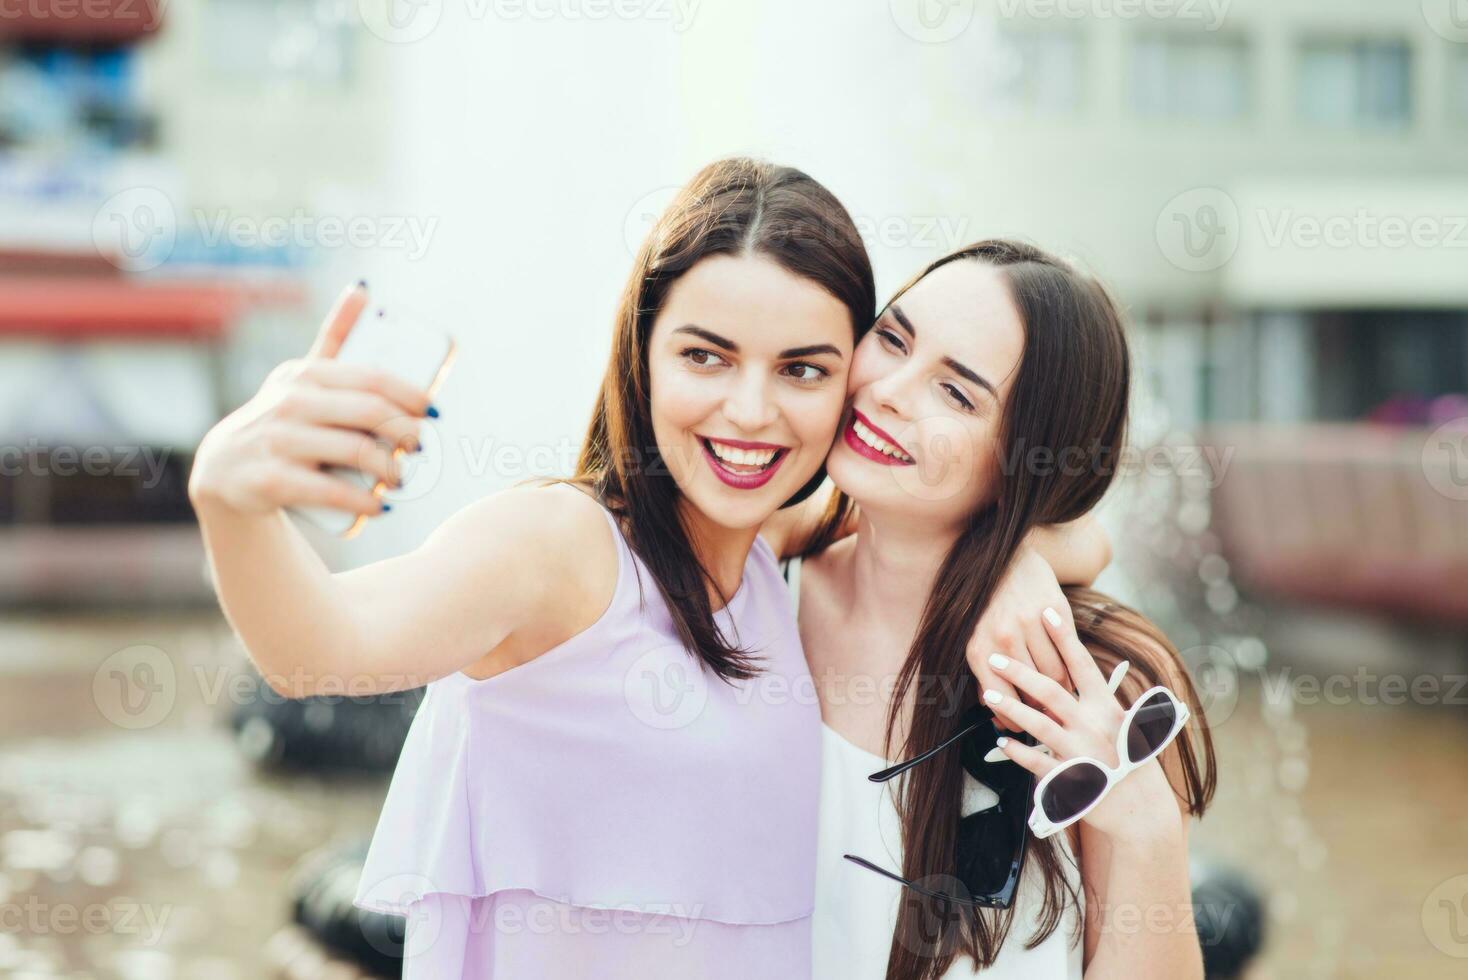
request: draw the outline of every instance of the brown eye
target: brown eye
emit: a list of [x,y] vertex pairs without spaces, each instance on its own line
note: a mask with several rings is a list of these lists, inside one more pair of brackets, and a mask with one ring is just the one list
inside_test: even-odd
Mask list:
[[974,406],[963,394],[960,389],[953,385],[945,382],[941,387],[945,390],[956,403],[965,411],[974,411]]
[[798,363],[787,366],[786,371],[794,380],[805,383],[812,383],[823,379],[829,376],[829,372],[817,365],[808,363]]
[[883,328],[877,330],[877,334],[880,341],[887,346],[893,348],[902,353],[906,353],[906,348],[901,339],[890,329]]
[[716,366],[724,360],[714,352],[700,348],[690,348],[679,353],[681,357],[698,367],[705,367]]

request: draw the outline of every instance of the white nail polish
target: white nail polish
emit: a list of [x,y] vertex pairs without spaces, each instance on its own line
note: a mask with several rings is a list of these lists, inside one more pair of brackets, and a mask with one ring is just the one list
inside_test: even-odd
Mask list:
[[989,658],[989,663],[997,669],[1005,669],[1009,664],[1009,658],[997,652],[991,654]]
[[1059,615],[1053,608],[1048,607],[1043,610],[1043,615],[1045,619],[1051,626],[1056,627],[1062,626],[1062,621]]
[[990,704],[999,704],[1002,700],[1002,696],[999,692],[992,690],[986,690],[983,696],[985,701]]
[[990,763],[995,763],[1008,760],[1008,756],[1001,749],[996,747],[988,752],[984,757],[984,761]]

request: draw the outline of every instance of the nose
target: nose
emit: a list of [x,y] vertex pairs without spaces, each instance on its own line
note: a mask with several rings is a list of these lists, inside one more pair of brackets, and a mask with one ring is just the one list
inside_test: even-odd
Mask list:
[[913,386],[916,382],[916,373],[908,370],[908,364],[888,374],[871,382],[868,388],[877,406],[906,421],[912,419],[912,407]]
[[751,433],[756,433],[774,424],[778,417],[778,408],[769,394],[767,383],[762,372],[749,370],[741,373],[724,402],[723,411],[728,420],[741,430]]

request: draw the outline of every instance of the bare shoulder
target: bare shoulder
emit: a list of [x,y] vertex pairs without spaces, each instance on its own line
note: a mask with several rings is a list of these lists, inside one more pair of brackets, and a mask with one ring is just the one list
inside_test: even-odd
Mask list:
[[510,488],[487,496],[464,507],[435,531],[434,536],[464,555],[464,561],[504,572],[506,558],[512,559],[516,591],[522,600],[533,601],[539,593],[553,590],[563,601],[571,591],[610,597],[617,570],[617,551],[606,515],[601,505],[586,493],[567,484]]
[[521,561],[510,587],[525,613],[515,630],[464,671],[472,677],[484,679],[534,659],[595,624],[610,604],[616,591],[619,564],[614,532],[601,505],[583,491],[565,484],[510,489],[486,499],[468,531],[475,540],[496,540],[484,561],[494,564],[508,546]]

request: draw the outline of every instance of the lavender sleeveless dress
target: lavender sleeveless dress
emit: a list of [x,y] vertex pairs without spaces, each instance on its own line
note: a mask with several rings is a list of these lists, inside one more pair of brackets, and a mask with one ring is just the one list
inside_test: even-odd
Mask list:
[[786,590],[772,550],[758,537],[745,564],[741,586],[717,619],[731,641],[764,657],[762,675],[730,686],[707,670],[681,645],[654,580],[606,512],[618,550],[618,578],[611,604],[593,626],[528,663],[483,681],[455,673],[430,684],[400,756],[354,900],[358,907],[406,917],[404,978],[526,980],[692,978],[797,980],[809,976],[821,746],[820,716]]

